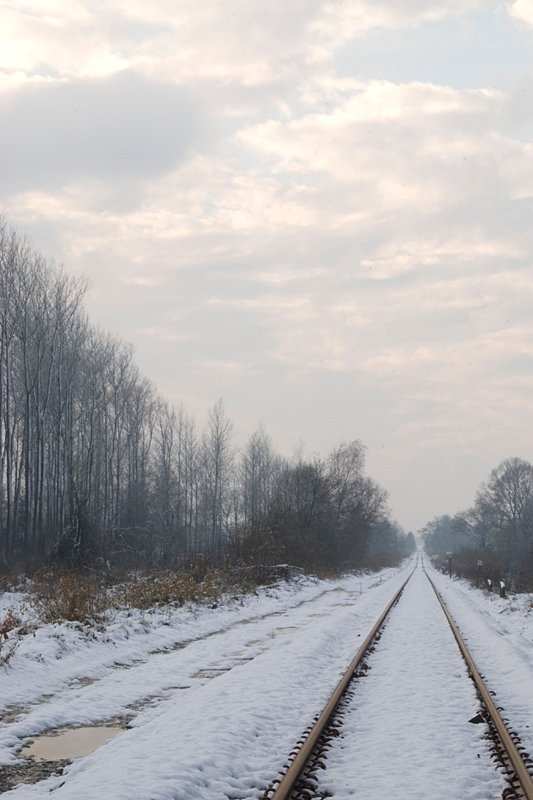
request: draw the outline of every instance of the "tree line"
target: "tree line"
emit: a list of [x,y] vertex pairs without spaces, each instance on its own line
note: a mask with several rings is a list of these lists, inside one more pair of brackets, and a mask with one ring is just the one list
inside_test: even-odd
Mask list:
[[480,561],[488,576],[496,580],[503,578],[511,585],[521,588],[533,588],[533,464],[521,458],[513,457],[506,459],[492,470],[487,480],[481,484],[472,507],[453,516],[447,515],[435,518],[422,529],[426,552],[441,556],[453,554],[457,567],[462,567],[463,571],[472,573]]
[[364,448],[359,441],[341,444],[325,458],[304,456],[302,450],[289,459],[276,453],[267,431],[260,427],[240,450],[235,448],[232,424],[219,400],[210,410],[206,425],[200,428],[183,407],[172,408],[135,366],[131,347],[91,325],[83,306],[87,285],[42,257],[25,239],[0,220],[0,567],[5,570],[21,566],[28,569],[52,560],[76,566],[143,568],[178,566],[198,558],[215,560],[229,557],[247,563],[277,563],[281,560],[305,566],[349,567],[379,554],[397,557],[415,544],[389,519],[385,491],[364,472]]

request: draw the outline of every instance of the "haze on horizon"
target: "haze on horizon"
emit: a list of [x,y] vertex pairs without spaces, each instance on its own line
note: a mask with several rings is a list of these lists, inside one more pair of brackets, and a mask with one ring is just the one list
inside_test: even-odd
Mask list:
[[301,443],[324,454],[339,442],[360,438],[368,448],[368,472],[389,491],[393,514],[406,529],[416,530],[434,515],[459,511],[472,503],[477,486],[502,459],[514,455],[533,460],[533,441],[528,437],[533,411],[532,225],[533,175],[533,0],[447,0],[437,3],[420,0],[226,0],[178,1],[14,0],[0,3],[0,213],[47,256],[91,280],[88,308],[92,320],[134,344],[138,365],[166,396],[200,417],[222,396],[241,442],[262,422],[278,448],[290,452]]

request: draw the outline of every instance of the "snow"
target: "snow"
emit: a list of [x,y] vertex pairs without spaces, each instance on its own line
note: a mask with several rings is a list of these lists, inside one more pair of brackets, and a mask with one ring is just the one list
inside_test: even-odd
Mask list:
[[[19,800],[48,797],[51,790],[57,799],[210,800],[216,798],[257,798],[284,765],[289,751],[324,704],[366,633],[411,569],[413,564],[375,576],[347,576],[337,581],[319,581],[280,586],[238,601],[227,600],[216,608],[160,609],[152,613],[122,612],[113,615],[102,630],[87,635],[71,624],[44,626],[24,640],[7,667],[0,668],[0,697],[4,706],[22,706],[15,720],[0,724],[0,763],[15,763],[22,743],[36,734],[62,726],[95,723],[120,717],[129,719],[129,728],[93,753],[71,763],[63,775],[11,790],[3,796]],[[335,791],[335,798],[358,796],[366,799],[427,797],[430,784],[432,800],[455,798],[474,800],[501,796],[502,780],[490,761],[483,726],[468,723],[480,706],[461,657],[424,573],[416,569],[372,657],[368,674],[358,682],[342,735],[329,753],[324,785]],[[432,572],[486,675],[501,696],[512,723],[522,733],[533,708],[531,695],[523,709],[524,680],[532,688],[531,618],[526,599],[501,601]]]
[[[195,782],[214,779],[219,773],[235,774],[238,786],[258,785],[253,776],[260,770],[264,786],[301,733],[302,719],[310,720],[326,698],[349,659],[354,644],[345,635],[356,623],[365,631],[388,598],[392,585],[400,582],[402,573],[394,570],[381,576],[350,576],[342,581],[309,583],[299,590],[290,586],[247,599],[244,605],[233,604],[215,609],[163,611],[116,620],[98,637],[87,639],[72,625],[45,626],[19,649],[9,667],[0,671],[0,696],[12,704],[54,692],[54,697],[26,709],[14,722],[0,726],[0,757],[5,764],[13,761],[23,738],[60,726],[94,722],[123,714],[135,714],[137,705],[152,696],[156,705],[134,715],[131,729],[90,756],[73,763],[58,796],[76,796],[124,797],[176,796],[170,786],[183,786],[183,797],[205,796],[205,787],[198,789]],[[12,793],[20,797],[46,795],[54,779],[33,786],[21,786]],[[224,666],[233,668],[215,679],[195,676],[203,669]],[[302,685],[297,673],[298,665],[311,674],[310,685]],[[92,685],[79,686],[81,677],[97,678]],[[248,752],[250,738],[255,744],[255,757]],[[291,707],[292,727],[287,727],[286,715]],[[265,746],[272,751],[271,760],[265,759]],[[190,686],[184,690],[166,691],[176,686]],[[243,663],[243,653],[254,660]],[[350,596],[362,588],[362,597]],[[167,652],[152,653],[164,645]],[[241,766],[235,757],[241,751]],[[81,767],[83,778],[76,778]]]
[[434,571],[432,576],[460,630],[477,666],[489,689],[494,691],[496,705],[504,709],[503,716],[508,719],[511,727],[520,737],[526,751],[533,754],[533,598],[529,595],[513,596],[505,599],[472,587],[464,581],[456,579],[451,580]]
[[353,699],[347,710],[342,737],[336,740],[328,756],[327,770],[319,788],[329,790],[337,800],[356,797],[373,798],[393,797],[397,800],[447,800],[451,798],[478,800],[500,797],[505,784],[492,765],[488,743],[482,738],[487,727],[468,722],[480,710],[475,689],[437,599],[423,571],[417,568],[405,589],[401,600],[393,610],[378,646],[367,662],[370,668],[364,678],[358,680]]
[[[145,612],[133,610],[121,610],[110,615],[105,625],[98,628],[85,628],[75,623],[52,624],[39,627],[32,635],[25,637],[7,667],[0,667],[0,711],[10,705],[25,705],[37,701],[44,695],[56,694],[81,678],[98,680],[118,667],[130,668],[157,653],[181,647],[240,625],[260,621],[262,617],[280,614],[334,591],[339,582],[309,580],[302,585],[287,584],[274,589],[264,589],[253,595],[235,599],[227,598],[225,602],[215,607],[192,605],[186,608],[164,607]],[[23,613],[23,595],[0,595],[0,608],[16,607],[17,613]],[[353,577],[348,582],[352,589],[366,588],[376,581],[375,575]]]

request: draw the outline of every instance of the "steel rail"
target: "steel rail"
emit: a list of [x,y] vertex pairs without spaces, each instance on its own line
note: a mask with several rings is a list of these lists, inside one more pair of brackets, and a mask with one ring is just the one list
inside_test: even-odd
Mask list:
[[414,571],[413,570],[384,610],[368,634],[345,672],[327,703],[324,707],[288,769],[281,779],[279,784],[271,796],[271,800],[288,800],[288,799],[303,771],[317,743],[337,708],[347,689],[359,665],[376,635],[390,612],[399,599]]
[[504,749],[515,772],[526,800],[533,800],[533,780],[512,738],[495,705],[454,621],[440,593],[437,589],[433,581],[424,569],[426,575],[434,591],[446,617],[484,705],[492,720]]

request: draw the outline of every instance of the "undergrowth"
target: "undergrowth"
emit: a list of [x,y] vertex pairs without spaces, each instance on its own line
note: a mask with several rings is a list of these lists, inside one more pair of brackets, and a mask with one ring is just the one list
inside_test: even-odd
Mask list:
[[22,621],[18,615],[12,609],[8,609],[0,620],[0,642],[8,639],[10,632],[19,627],[22,623]]
[[29,604],[36,612],[40,620],[45,623],[53,623],[63,621],[81,622],[85,623],[97,620],[108,606],[108,598],[107,593],[102,584],[94,577],[82,576],[73,572],[48,570],[38,574],[33,580],[29,594]]
[[8,664],[15,651],[18,647],[21,641],[21,634],[20,629],[22,621],[16,612],[12,609],[7,609],[3,617],[0,617],[0,665],[4,665]]
[[166,572],[155,575],[141,577],[116,588],[114,595],[114,602],[120,606],[127,606],[140,609],[147,609],[155,606],[169,604],[182,605],[188,602],[218,601],[221,593],[220,586],[220,578],[216,572],[206,573],[200,582],[192,570],[187,572]]
[[[187,603],[218,603],[223,593],[242,595],[254,592],[258,586],[271,584],[281,580],[296,580],[302,577],[303,570],[286,565],[262,566],[227,565],[220,569],[209,568],[202,562],[197,562],[188,568],[177,571],[167,571],[128,579],[111,587],[101,578],[65,569],[49,568],[36,574],[30,583],[28,591],[28,605],[36,619],[41,623],[56,623],[67,621],[92,626],[100,622],[105,612],[113,609],[130,608],[145,610],[159,606],[170,605],[181,606]],[[4,619],[0,618],[0,638],[22,622],[12,614],[7,614]]]

